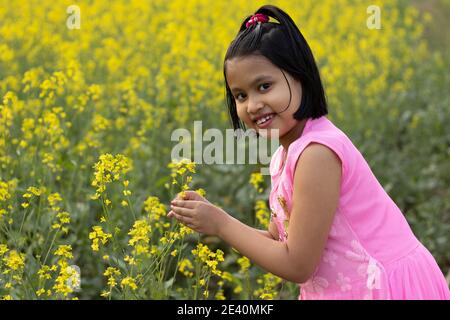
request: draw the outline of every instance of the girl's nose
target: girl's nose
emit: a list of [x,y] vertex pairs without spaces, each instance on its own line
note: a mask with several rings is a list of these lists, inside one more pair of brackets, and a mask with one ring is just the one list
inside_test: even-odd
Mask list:
[[249,97],[248,101],[247,110],[248,113],[253,115],[258,114],[259,110],[265,105],[259,100],[255,99],[253,99]]

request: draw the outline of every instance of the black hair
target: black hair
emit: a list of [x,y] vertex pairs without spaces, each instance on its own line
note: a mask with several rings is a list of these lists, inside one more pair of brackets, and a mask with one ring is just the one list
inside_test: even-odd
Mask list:
[[270,22],[252,24],[248,29],[245,25],[252,15],[245,18],[235,39],[231,42],[224,59],[224,75],[226,90],[226,101],[229,113],[234,130],[245,129],[245,125],[238,117],[235,100],[228,85],[226,77],[226,61],[236,57],[243,57],[253,55],[263,56],[269,60],[276,66],[286,71],[293,77],[301,82],[302,88],[302,97],[300,106],[293,116],[297,120],[309,118],[315,119],[328,113],[325,94],[317,66],[309,45],[296,25],[289,15],[274,5],[263,5],[254,14],[261,13],[276,20],[280,23]]

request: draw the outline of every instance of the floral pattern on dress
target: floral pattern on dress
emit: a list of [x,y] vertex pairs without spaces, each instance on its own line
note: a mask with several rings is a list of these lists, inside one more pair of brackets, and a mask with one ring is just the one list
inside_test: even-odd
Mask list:
[[309,293],[313,293],[319,295],[319,297],[323,296],[324,290],[325,289],[329,286],[329,283],[325,278],[317,276],[314,276],[311,280],[304,284],[302,287],[303,291],[306,288]]
[[345,292],[351,290],[352,287],[350,283],[350,279],[349,277],[345,277],[343,273],[338,273],[338,277],[336,281],[337,285],[340,287],[341,291]]
[[329,250],[325,249],[325,252],[323,257],[323,261],[333,267],[334,266],[336,265],[336,261],[338,257],[336,254]]
[[368,274],[367,283],[367,288],[370,290],[376,289],[380,289],[380,285],[381,271],[376,262],[373,258],[370,258],[367,269],[367,276]]
[[380,281],[381,271],[378,266],[376,261],[371,257],[367,255],[364,249],[360,243],[356,240],[352,240],[351,243],[352,250],[347,250],[345,255],[349,259],[360,263],[357,269],[357,273],[361,276],[365,278],[367,277],[366,285],[369,290],[380,289]]

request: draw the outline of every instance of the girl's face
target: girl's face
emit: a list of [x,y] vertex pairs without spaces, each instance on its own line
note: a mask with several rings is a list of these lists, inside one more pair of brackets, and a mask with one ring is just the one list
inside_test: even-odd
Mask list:
[[[293,118],[293,115],[297,110],[300,104],[302,95],[301,83],[286,72],[272,64],[265,56],[255,55],[242,57],[234,58],[226,61],[226,74],[227,82],[235,99],[238,116],[245,124],[249,128],[253,128],[263,136],[270,138],[271,133],[271,129],[278,129],[278,136],[280,139],[294,128],[298,126],[299,121]],[[257,120],[263,116],[269,115],[272,118],[262,123]],[[291,102],[289,89],[287,81],[288,79],[292,94]]]

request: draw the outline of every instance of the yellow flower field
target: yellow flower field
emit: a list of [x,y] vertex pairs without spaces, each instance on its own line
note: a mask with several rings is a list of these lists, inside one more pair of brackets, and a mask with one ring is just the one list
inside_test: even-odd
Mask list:
[[[243,19],[267,2],[259,1],[153,0],[149,1],[101,0],[76,2],[80,15],[79,28],[70,28],[73,1],[25,0],[12,1],[0,0],[0,299],[297,299],[298,287],[267,273],[215,238],[202,236],[166,217],[169,201],[187,190],[194,190],[254,227],[267,228],[269,213],[267,205],[271,177],[258,175],[258,165],[235,166],[205,165],[171,159],[171,132],[178,128],[192,129],[193,120],[202,120],[204,127],[223,129],[232,128],[224,100],[223,58]],[[448,62],[441,53],[430,49],[423,32],[433,20],[432,15],[421,12],[408,1],[354,1],[348,0],[271,1],[291,15],[311,46],[325,84],[331,118],[349,135],[367,159],[387,191],[404,211],[415,232],[432,252],[445,272],[450,269],[450,220],[448,148],[450,141],[449,121]],[[367,6],[378,4],[382,13],[382,29],[372,30],[367,27]]]

